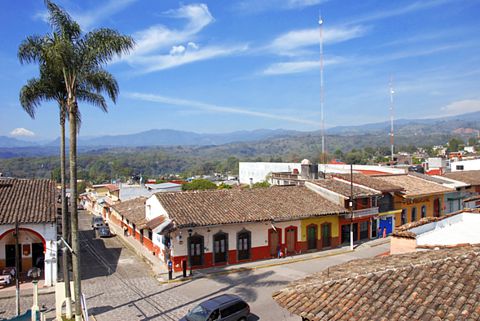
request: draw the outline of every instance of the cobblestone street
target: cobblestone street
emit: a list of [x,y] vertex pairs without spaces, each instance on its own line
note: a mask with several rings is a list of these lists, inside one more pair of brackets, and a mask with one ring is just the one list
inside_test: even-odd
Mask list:
[[[150,266],[141,259],[116,237],[103,239],[95,238],[90,226],[91,215],[82,212],[79,217],[82,258],[82,285],[90,314],[98,321],[177,320],[195,305],[210,297],[224,293],[233,293],[241,296],[250,304],[252,311],[249,321],[261,320],[270,321],[291,321],[299,319],[279,307],[272,299],[271,295],[275,290],[285,287],[289,282],[337,264],[357,258],[372,257],[389,251],[389,244],[372,245],[366,244],[359,247],[353,252],[321,258],[237,273],[233,273],[169,284],[162,284],[154,277]],[[11,297],[0,299],[0,318],[8,318],[15,315],[15,298]],[[47,307],[47,320],[53,320],[55,315],[54,306],[54,293],[40,295],[39,302]],[[30,296],[22,297],[22,313],[32,305],[31,290],[25,290],[21,294]],[[195,273],[202,274],[201,270]]]

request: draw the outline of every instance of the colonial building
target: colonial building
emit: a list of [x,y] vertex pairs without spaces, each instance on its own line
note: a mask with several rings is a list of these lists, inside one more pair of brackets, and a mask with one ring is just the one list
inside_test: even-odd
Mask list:
[[393,235],[391,239],[391,254],[395,254],[441,248],[455,246],[459,244],[480,244],[480,213],[476,210],[465,209],[459,212],[440,217],[428,218],[401,226]]
[[290,254],[339,246],[338,215],[347,213],[343,207],[333,203],[316,193],[304,187],[291,186],[250,189],[240,189],[169,193],[158,193],[146,200],[146,224],[152,229],[154,248],[157,249],[159,258],[165,261],[169,259],[173,262],[174,269],[178,271],[187,264],[195,269],[276,257],[279,252]]
[[[41,268],[45,279],[45,285],[52,286],[57,280],[57,227],[56,223],[57,203],[56,187],[54,182],[50,180],[16,179],[8,179],[0,178],[0,268],[16,266],[15,243],[17,237],[20,250],[19,272],[20,276],[25,275],[28,270],[34,266]],[[16,231],[16,221],[18,225],[18,235]]]
[[273,294],[273,299],[283,308],[296,315],[304,321],[321,321],[325,320],[352,321],[369,320],[373,321],[388,320],[480,320],[480,288],[477,282],[480,278],[480,245],[394,255],[377,258],[354,260],[347,263],[331,267],[327,270],[293,282],[285,288]]
[[[341,243],[348,243],[350,240],[350,232],[351,224],[353,227],[353,241],[366,240],[376,236],[377,227],[376,222],[378,213],[377,198],[383,194],[379,191],[361,186],[354,183],[352,187],[350,182],[335,177],[325,179],[311,180],[304,183],[306,187],[314,191],[323,197],[340,206],[345,209],[345,213],[340,215],[338,225]],[[349,212],[350,206],[350,201],[352,201],[353,208],[351,213]]]
[[[378,213],[377,218],[372,220],[372,235],[376,236],[377,229],[383,234],[389,235],[394,231],[395,225],[395,217],[401,213],[401,210],[395,209],[394,202],[394,198],[393,194],[401,192],[405,189],[400,186],[389,183],[373,177],[358,173],[359,174],[353,174],[353,184],[361,186],[380,192],[382,194],[374,199],[375,204],[378,208]],[[349,183],[351,178],[351,174],[335,174],[335,177],[340,178]]]
[[402,211],[395,215],[395,227],[408,223],[413,222],[425,217],[438,217],[443,214],[444,194],[455,191],[454,189],[445,187],[439,184],[408,174],[394,175],[376,176],[374,177],[388,183],[402,187],[404,190],[394,193],[394,208]]

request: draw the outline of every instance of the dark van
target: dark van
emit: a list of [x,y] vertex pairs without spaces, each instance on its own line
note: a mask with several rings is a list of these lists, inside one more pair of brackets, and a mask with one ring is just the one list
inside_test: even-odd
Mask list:
[[245,301],[236,295],[228,294],[225,294],[209,299],[201,303],[189,311],[180,321],[212,321],[216,320],[227,321],[246,321],[250,313],[250,307]]

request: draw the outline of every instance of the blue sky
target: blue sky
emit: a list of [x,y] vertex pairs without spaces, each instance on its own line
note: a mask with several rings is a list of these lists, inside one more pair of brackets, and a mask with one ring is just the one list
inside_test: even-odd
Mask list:
[[[480,26],[480,1],[470,0],[375,1],[363,0],[244,0],[193,2],[189,1],[123,0],[80,1],[57,0],[87,31],[100,27],[110,27],[133,36],[137,44],[132,53],[113,62],[107,67],[118,79],[121,94],[116,105],[110,103],[110,112],[106,114],[88,105],[80,104],[83,115],[82,136],[132,133],[155,128],[167,128],[200,132],[224,132],[265,128],[280,128],[307,131],[320,129],[319,10],[323,15],[325,117],[326,127],[384,121],[389,120],[389,80],[393,79],[396,118],[431,118],[480,110],[480,42],[477,37]],[[52,103],[41,105],[36,120],[31,120],[18,104],[18,92],[28,79],[37,75],[37,67],[33,65],[19,65],[16,55],[19,44],[27,35],[48,33],[43,0],[3,1],[0,16],[2,44],[0,48],[0,134],[30,139],[50,139],[58,136],[58,108]]]

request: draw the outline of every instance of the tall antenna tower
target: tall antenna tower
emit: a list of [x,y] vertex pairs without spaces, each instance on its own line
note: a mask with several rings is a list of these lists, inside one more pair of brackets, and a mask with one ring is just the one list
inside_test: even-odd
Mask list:
[[324,166],[324,174],[326,174],[326,159],[325,136],[325,129],[324,106],[324,85],[323,70],[324,66],[323,49],[323,19],[320,11],[319,16],[318,24],[319,22],[320,50],[320,97],[321,119],[321,131],[322,157],[321,161]]
[[390,134],[391,154],[391,166],[393,166],[394,158],[394,96],[393,81],[393,77],[391,77],[389,86],[390,88],[390,124]]

